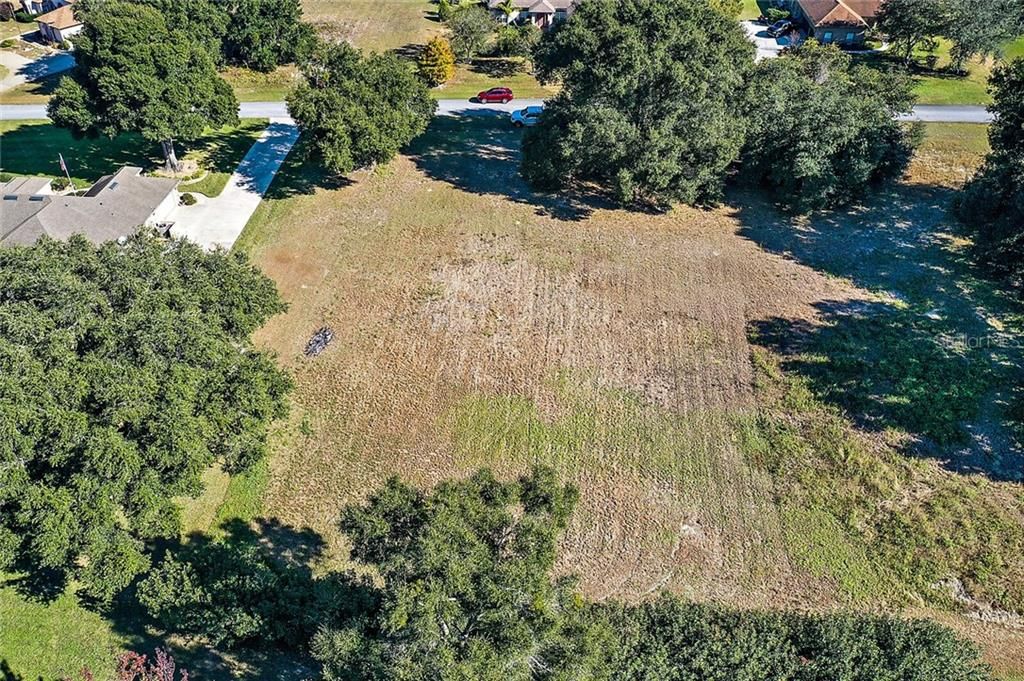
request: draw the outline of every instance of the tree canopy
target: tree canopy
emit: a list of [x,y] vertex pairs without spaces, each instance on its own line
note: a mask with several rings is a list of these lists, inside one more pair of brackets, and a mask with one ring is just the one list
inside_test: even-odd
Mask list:
[[93,597],[108,599],[149,566],[143,542],[160,537],[176,537],[180,531],[179,511],[173,497],[199,495],[202,472],[219,461],[230,473],[246,469],[264,456],[269,423],[284,414],[290,382],[267,355],[252,348],[248,334],[284,307],[273,284],[238,254],[208,253],[187,242],[165,243],[140,235],[121,245],[110,243],[95,247],[78,236],[65,243],[43,240],[33,247],[0,248],[0,468],[0,570],[14,568],[75,574]]
[[342,527],[352,543],[353,557],[374,567],[381,578],[379,609],[323,630],[314,638],[314,653],[324,666],[325,680],[435,680],[686,681],[692,679],[798,680],[809,681],[901,679],[905,681],[983,681],[991,678],[975,648],[936,623],[857,614],[830,613],[815,615],[787,612],[770,613],[691,603],[667,594],[642,604],[590,603],[575,592],[572,579],[551,577],[558,540],[576,503],[576,489],[559,483],[550,469],[538,468],[513,483],[499,482],[485,469],[466,480],[443,483],[427,494],[392,479],[363,506],[349,507],[343,513]]
[[893,116],[910,111],[913,105],[912,84],[907,76],[855,65],[836,47],[808,43],[778,58],[760,62],[749,86],[749,131],[742,156],[743,175],[775,191],[779,202],[795,210],[805,211],[844,204],[861,196],[871,183],[900,175],[909,162],[918,138],[916,127],[899,123]]
[[314,38],[312,27],[301,22],[302,8],[299,0],[234,0],[231,6],[231,20],[224,38],[223,50],[227,61],[259,71],[269,72],[279,65],[296,61],[312,46]]
[[229,85],[218,76],[214,60],[207,47],[190,35],[186,28],[170,27],[161,12],[152,7],[122,0],[84,0],[76,8],[83,18],[85,28],[76,40],[76,66],[71,75],[63,78],[48,105],[48,114],[56,125],[68,128],[76,135],[113,137],[123,132],[136,131],[147,139],[162,143],[169,168],[178,166],[173,147],[174,140],[189,141],[198,138],[205,129],[237,122],[237,102]]
[[575,593],[573,580],[550,578],[556,554],[556,540],[564,529],[579,496],[573,487],[558,483],[551,470],[538,469],[514,482],[500,482],[488,471],[481,471],[467,480],[443,483],[427,495],[393,478],[364,505],[345,509],[341,526],[352,542],[352,557],[375,568],[383,580],[380,609],[371,615],[319,633],[313,646],[328,679],[416,680],[421,679],[586,679],[597,641],[580,628],[583,602]]
[[563,89],[549,101],[539,124],[524,135],[522,173],[537,188],[552,189],[578,183],[593,183],[611,192],[620,202],[665,205],[673,201],[692,203],[712,202],[719,197],[727,167],[738,157],[746,125],[743,116],[744,81],[753,65],[753,48],[737,23],[701,0],[587,0],[565,21],[546,34],[535,51],[534,66],[542,82],[560,81]]
[[336,173],[345,173],[359,167],[390,161],[402,147],[425,130],[436,107],[425,84],[404,62],[394,55],[371,54],[367,56],[345,43],[335,44],[320,43],[300,65],[305,79],[288,98],[289,111],[309,141],[309,149],[319,155],[328,169]]
[[994,103],[989,107],[995,118],[989,128],[990,151],[981,169],[967,184],[958,201],[957,210],[962,220],[974,227],[978,235],[978,247],[984,261],[1001,273],[1010,276],[1018,286],[1024,286],[1024,58],[1019,58],[994,70],[989,83]]

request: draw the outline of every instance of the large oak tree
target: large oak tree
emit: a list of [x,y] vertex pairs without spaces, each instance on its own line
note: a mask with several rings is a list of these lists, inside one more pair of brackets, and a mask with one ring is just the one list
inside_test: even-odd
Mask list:
[[550,100],[538,126],[524,136],[522,174],[538,188],[553,189],[577,183],[593,183],[611,192],[620,202],[665,205],[673,201],[701,203],[718,199],[727,167],[735,160],[743,143],[745,124],[742,115],[744,80],[753,65],[754,50],[737,23],[701,0],[586,0],[569,19],[544,36],[534,55],[535,68],[543,82],[561,81],[562,91]]
[[179,167],[174,148],[175,141],[195,141],[207,127],[217,127],[237,122],[237,102],[229,85],[219,77],[209,47],[193,38],[186,29],[169,25],[162,13],[153,7],[123,0],[83,1],[74,9],[84,20],[84,29],[76,41],[76,67],[70,76],[63,78],[48,106],[49,115],[56,125],[68,128],[76,135],[113,137],[123,132],[134,131],[162,146],[168,168],[173,170]]
[[914,100],[909,77],[856,65],[836,47],[808,43],[785,55],[759,63],[749,87],[749,133],[742,157],[743,175],[775,192],[780,203],[792,209],[804,211],[841,205],[861,197],[872,183],[898,176],[907,167],[918,138],[918,127],[901,123],[894,116],[911,111]]
[[230,472],[245,470],[264,457],[269,423],[284,414],[290,382],[267,354],[253,350],[248,335],[271,315],[284,309],[273,283],[238,254],[206,253],[194,244],[140,237],[96,247],[77,236],[67,243],[44,240],[34,246],[0,250],[0,570],[16,568],[40,575],[48,570],[80,578],[89,594],[107,600],[148,567],[146,541],[161,537],[178,537],[181,513],[173,498],[200,494],[202,473],[217,462]]
[[393,55],[365,54],[345,43],[335,44],[319,43],[300,64],[304,80],[288,98],[288,109],[309,143],[309,148],[331,172],[342,174],[357,168],[390,161],[402,147],[425,130],[436,107],[425,84],[405,62]]

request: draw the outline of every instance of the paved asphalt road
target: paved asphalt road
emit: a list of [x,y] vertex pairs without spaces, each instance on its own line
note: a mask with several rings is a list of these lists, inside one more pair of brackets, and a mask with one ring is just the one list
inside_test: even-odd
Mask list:
[[[983,106],[930,106],[922,105],[915,107],[913,115],[904,117],[909,120],[920,120],[930,122],[953,122],[986,123],[991,121],[991,116]],[[442,115],[484,115],[511,111],[522,107],[541,104],[543,100],[535,99],[515,100],[507,105],[493,104],[480,104],[464,100],[438,100],[438,113]],[[240,107],[240,117],[245,118],[282,118],[288,116],[284,102],[243,102]],[[38,120],[46,118],[45,105],[0,105],[0,120]]]

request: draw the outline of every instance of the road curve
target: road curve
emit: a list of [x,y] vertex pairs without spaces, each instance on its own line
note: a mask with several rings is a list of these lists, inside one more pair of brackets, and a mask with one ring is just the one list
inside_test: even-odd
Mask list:
[[[918,120],[930,122],[989,123],[993,116],[982,106],[953,106],[921,105],[914,108],[913,114],[902,116],[901,120]],[[437,112],[440,115],[484,115],[509,112],[522,107],[543,104],[541,99],[518,99],[505,105],[497,104],[481,104],[466,100],[440,99]],[[241,102],[239,114],[241,118],[281,118],[289,116],[284,101],[274,102]],[[47,118],[45,105],[14,105],[0,104],[0,120],[42,120]]]

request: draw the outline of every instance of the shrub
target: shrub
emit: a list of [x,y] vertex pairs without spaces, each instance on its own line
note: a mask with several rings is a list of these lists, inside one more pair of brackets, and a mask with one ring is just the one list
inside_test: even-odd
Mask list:
[[51,188],[57,191],[62,191],[68,188],[71,184],[67,177],[57,177],[51,180]]
[[774,7],[766,9],[765,16],[769,21],[773,23],[784,19],[788,19],[792,14],[787,10]]
[[440,35],[430,40],[418,57],[418,69],[420,74],[426,82],[432,86],[436,86],[445,83],[453,77],[455,72],[455,55],[448,40]]
[[14,47],[16,44],[16,40],[11,38],[0,41],[0,48],[8,49]]
[[191,206],[196,204],[197,200],[194,195],[188,192],[185,192],[180,195],[179,204],[183,206]]
[[440,21],[447,22],[451,17],[455,9],[450,0],[438,0],[437,7],[437,16]]
[[542,33],[541,29],[531,23],[527,23],[520,26],[510,25],[502,27],[498,29],[495,47],[495,53],[500,56],[511,57],[530,57],[533,49],[541,39]]
[[15,12],[14,17],[17,22],[22,23],[34,23],[34,19],[31,14],[23,10]]

